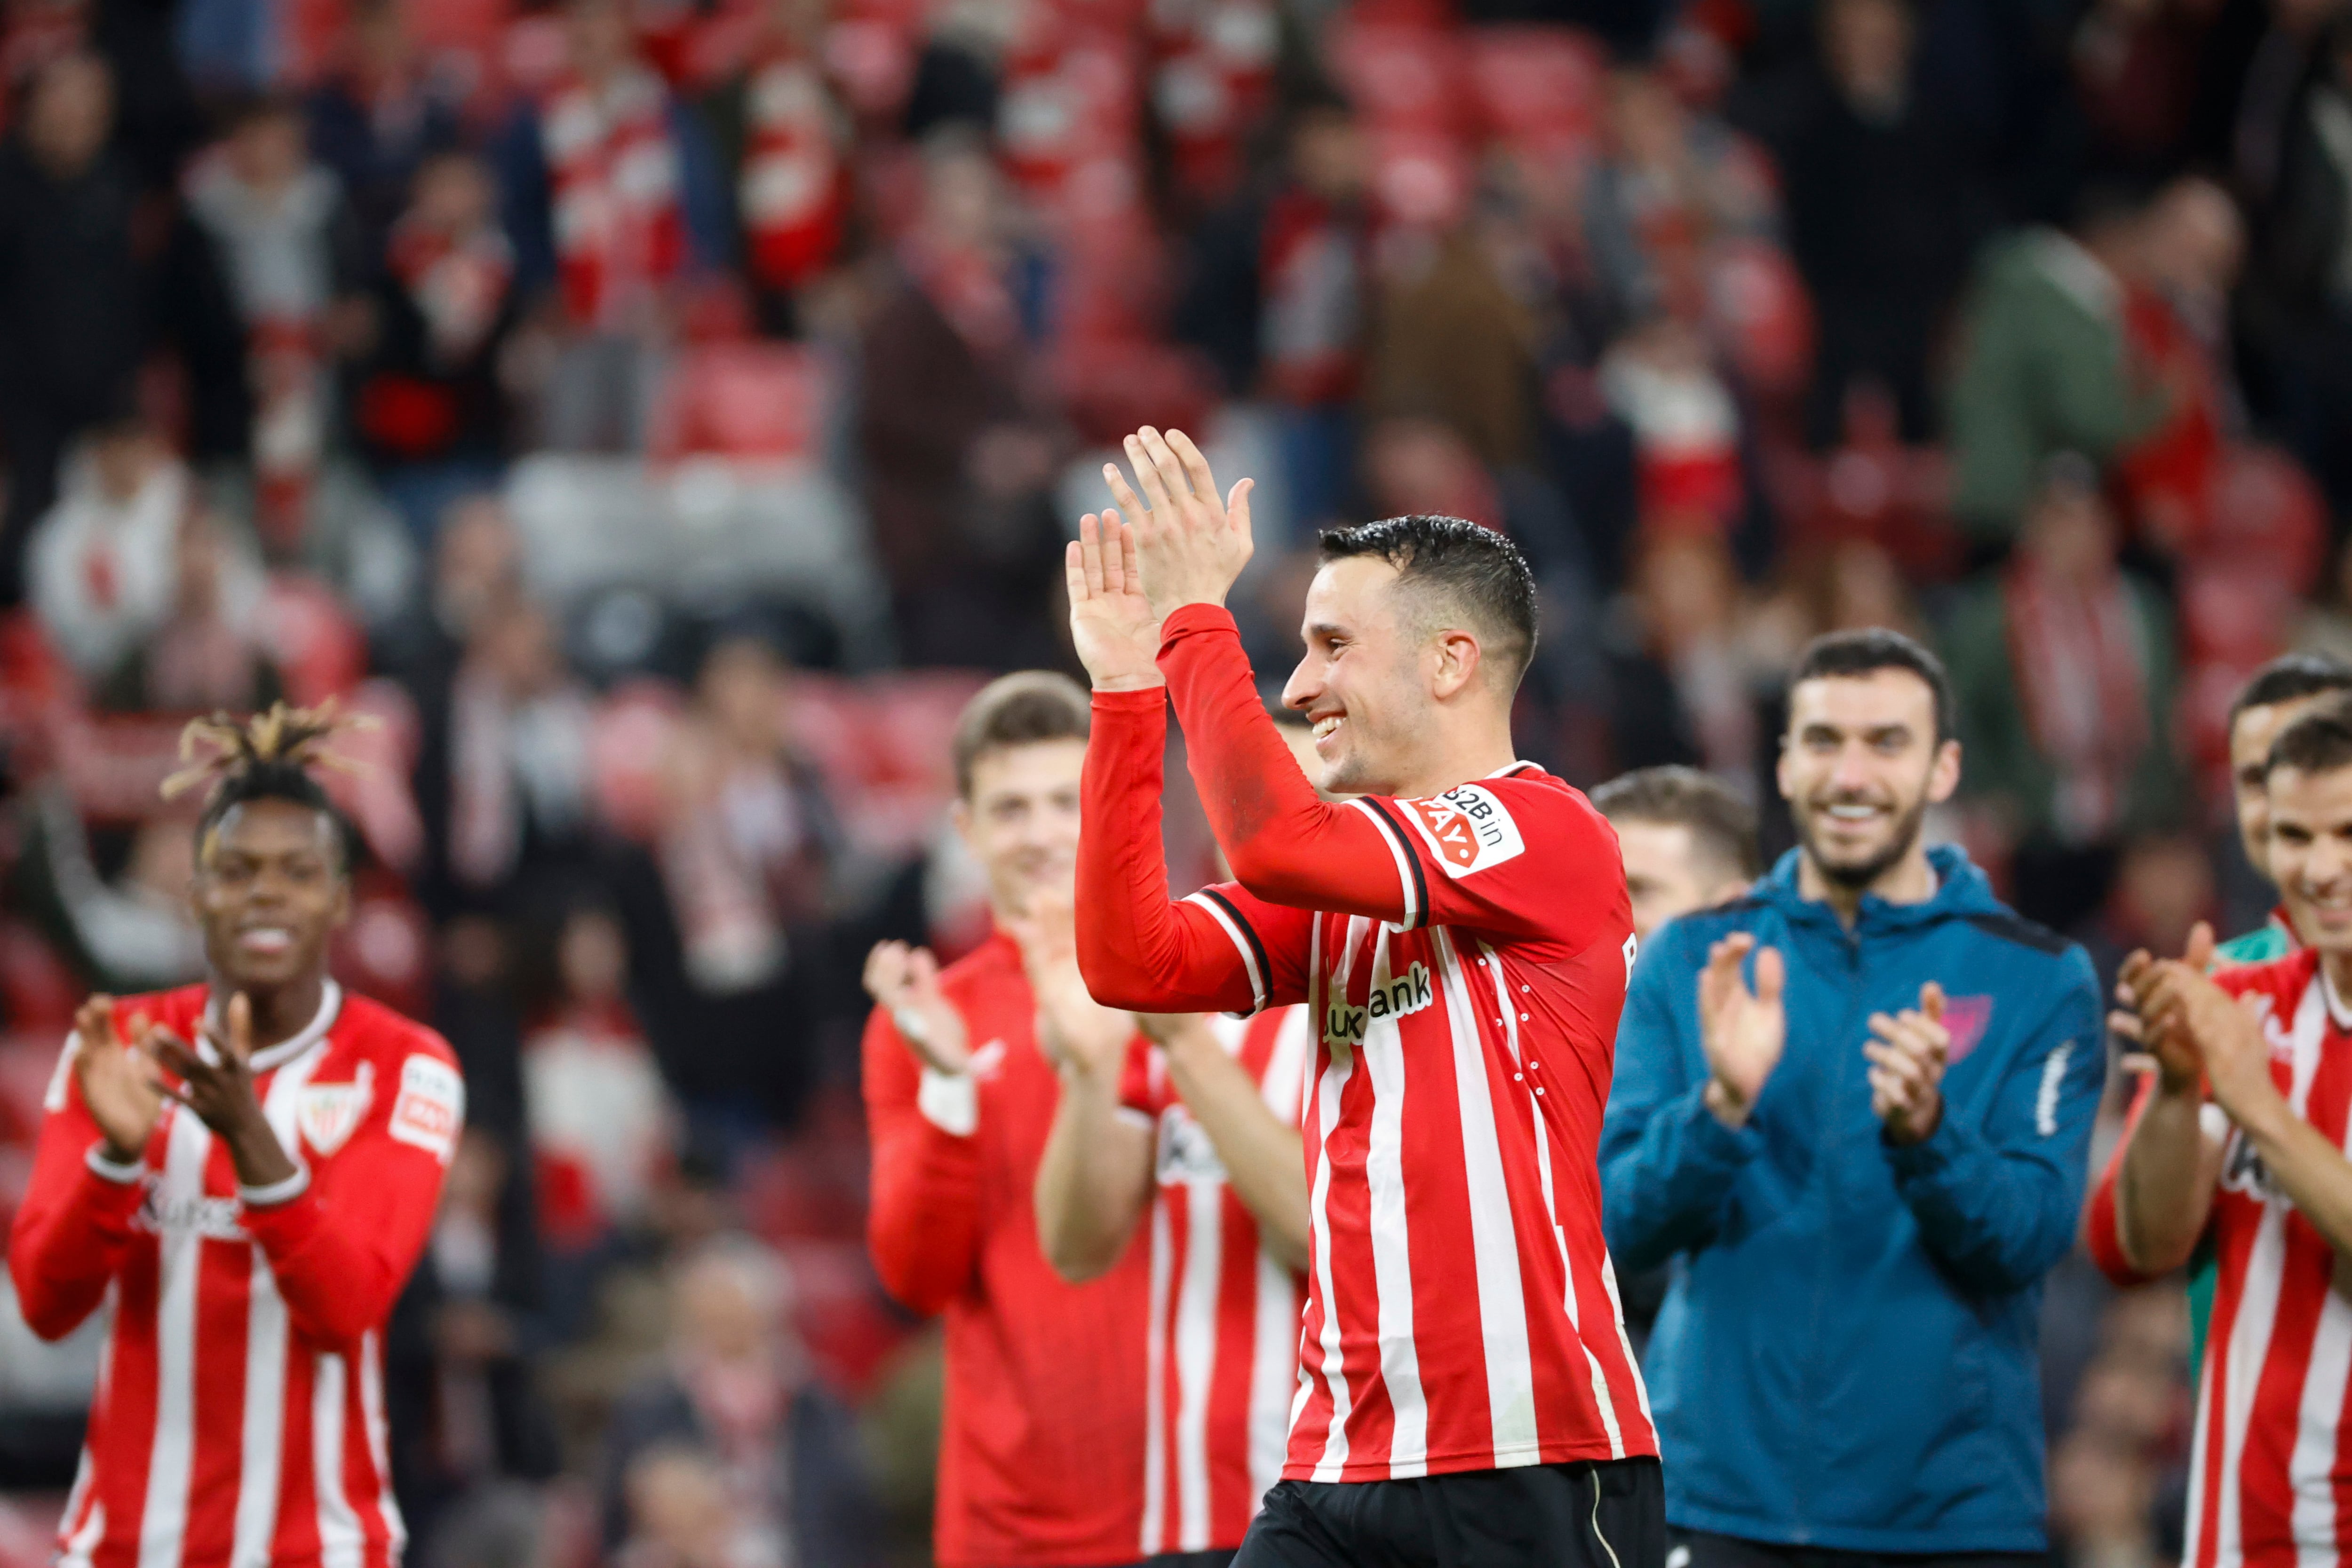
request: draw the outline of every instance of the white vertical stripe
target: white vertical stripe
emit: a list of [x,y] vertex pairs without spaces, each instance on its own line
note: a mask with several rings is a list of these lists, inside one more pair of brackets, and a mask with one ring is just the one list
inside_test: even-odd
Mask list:
[[1398,830],[1378,810],[1361,799],[1349,801],[1373,822],[1383,843],[1388,846],[1400,877],[1402,916],[1400,926],[1409,929],[1419,924],[1420,910],[1409,848],[1399,841]]
[[1588,1346],[1583,1345],[1572,1259],[1562,1227],[1557,1222],[1558,1208],[1549,1155],[1548,1133],[1543,1120],[1541,1102],[1530,1092],[1528,1097],[1528,1111],[1534,1124],[1539,1179],[1547,1220],[1553,1235],[1563,1270],[1563,1307],[1570,1327],[1587,1360],[1589,1381],[1595,1405],[1612,1445],[1612,1458],[1623,1458],[1626,1451],[1604,1372]]
[[1611,1303],[1618,1337],[1628,1372],[1633,1382],[1639,1407],[1646,1423],[1653,1418],[1642,1370],[1625,1328],[1622,1300],[1613,1266],[1613,1259],[1604,1245],[1601,1255],[1601,1277],[1607,1297]]
[[163,1168],[152,1193],[162,1213],[179,1219],[163,1226],[158,1239],[157,1360],[156,1416],[140,1531],[139,1568],[178,1568],[188,1511],[194,1435],[193,1391],[196,1298],[203,1241],[197,1219],[212,1136],[193,1113],[178,1107],[171,1112]]
[[[2227,1380],[2221,1401],[2223,1441],[2221,1488],[2216,1521],[2219,1562],[2234,1563],[2242,1558],[2242,1469],[2252,1406],[2267,1356],[2283,1281],[2286,1203],[2266,1201],[2251,1251],[2242,1298],[2230,1338]],[[2319,988],[2307,988],[2296,1012],[2293,1029],[2293,1074],[2288,1103],[2295,1116],[2303,1114],[2326,1019]]]
[[[1489,1401],[1494,1460],[1497,1468],[1535,1463],[1540,1458],[1540,1435],[1535,1407],[1530,1345],[1513,1207],[1502,1159],[1491,1089],[1466,977],[1451,934],[1440,926],[1432,933],[1447,1018],[1464,1152],[1468,1214]],[[1516,1013],[1506,1012],[1511,1035],[1516,1049]]]
[[362,1412],[366,1421],[369,1452],[379,1480],[378,1504],[387,1532],[390,1555],[397,1561],[407,1542],[404,1521],[394,1494],[390,1472],[388,1434],[383,1383],[383,1347],[375,1330],[369,1330],[362,1335],[359,1353]]
[[[1405,1067],[1397,1015],[1367,1019],[1361,1052],[1373,1097],[1365,1172],[1377,1310],[1381,1376],[1390,1400],[1392,1422],[1388,1474],[1391,1479],[1412,1479],[1426,1473],[1426,1406],[1419,1376],[1406,1196],[1402,1173],[1402,1119],[1406,1086]],[[1383,925],[1373,932],[1370,985],[1378,989],[1390,984],[1390,929]]]
[[1147,1332],[1146,1439],[1144,1491],[1139,1552],[1148,1558],[1163,1551],[1167,1473],[1165,1401],[1165,1354],[1172,1269],[1172,1239],[1164,1197],[1156,1192],[1150,1213],[1150,1262]]
[[1203,1552],[1212,1545],[1207,1419],[1211,1388],[1216,1361],[1223,1208],[1226,1188],[1223,1181],[1192,1181],[1183,1189],[1188,1216],[1184,1262],[1176,1300],[1173,1343],[1179,1397],[1174,1430],[1179,1530],[1176,1552]]
[[[2292,1535],[2297,1548],[2298,1568],[2336,1568],[2342,1558],[2336,1529],[2336,1512],[2334,1480],[2341,1437],[2347,1381],[2352,1379],[2352,1308],[2336,1290],[2331,1288],[2324,1297],[2301,1397],[2296,1439],[2289,1462]],[[2330,1019],[2335,1018],[2334,991],[2326,987],[2322,970],[2323,996]],[[2352,1122],[2348,1122],[2346,1135],[2339,1146],[2352,1154]]]
[[2216,1370],[2223,1358],[2210,1343],[2199,1368],[2192,1422],[2191,1450],[2189,1462],[2182,1568],[2192,1568],[2200,1559],[2200,1532],[2206,1524],[2208,1473],[2207,1448],[2216,1411]]
[[[1317,1116],[1316,1158],[1310,1192],[1310,1219],[1318,1295],[1322,1307],[1320,1375],[1332,1406],[1323,1450],[1311,1475],[1317,1481],[1338,1481],[1349,1453],[1346,1427],[1351,1406],[1332,1277],[1331,1238],[1327,1206],[1331,1176],[1328,1144],[1339,1121],[1342,1092],[1353,1072],[1355,1051],[1346,1044],[1325,1042],[1327,1059],[1310,1105]],[[1369,924],[1360,917],[1349,918],[1340,950],[1331,956],[1332,973],[1325,981],[1316,1015],[1318,1028],[1334,996],[1344,998],[1360,931]],[[1302,1343],[1302,1380],[1292,1415],[1295,1425],[1312,1390],[1304,1375],[1307,1364]],[[1313,941],[1319,943],[1323,921],[1318,916]]]
[[[266,1568],[273,1551],[281,1484],[283,1422],[289,1330],[289,1313],[263,1249],[250,1245],[247,1326],[239,1477],[232,1550],[232,1568]],[[269,1076],[263,1109],[282,1147],[299,1162],[298,1103],[323,1052],[305,1052]]]
[[1278,1025],[1269,1058],[1260,1081],[1261,1098],[1269,1110],[1286,1127],[1297,1128],[1301,1125],[1306,1071],[1309,1070],[1315,1012],[1312,1005],[1289,1009]]
[[1290,1394],[1300,1372],[1301,1303],[1292,1272],[1262,1249],[1255,1261],[1255,1288],[1247,1433],[1247,1454],[1253,1513],[1279,1478],[1285,1461],[1290,1416]]
[[312,1416],[312,1458],[317,1502],[321,1568],[360,1568],[364,1553],[364,1534],[344,1491],[344,1471],[347,1361],[341,1353],[320,1352],[314,1356]]

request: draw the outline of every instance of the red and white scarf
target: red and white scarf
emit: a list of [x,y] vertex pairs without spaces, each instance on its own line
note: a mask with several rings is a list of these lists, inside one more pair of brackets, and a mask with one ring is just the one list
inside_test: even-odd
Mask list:
[[425,321],[433,360],[444,369],[453,369],[473,357],[496,322],[513,272],[513,254],[502,233],[487,225],[461,235],[419,223],[412,214],[394,225],[388,246],[388,267]]
[[2120,572],[2110,572],[2094,587],[2058,581],[2023,563],[2009,573],[2003,585],[2011,664],[2028,730],[2057,776],[2051,809],[2057,831],[2069,842],[2088,844],[2107,836],[2116,826],[2134,768],[2149,742],[2146,651],[2129,590]]
[[635,307],[684,262],[685,231],[679,203],[679,154],[668,127],[667,90],[658,76],[640,67],[630,67],[599,90],[569,75],[555,86],[541,104],[541,137],[551,184],[554,235],[562,297],[574,322],[607,330],[625,328]]
[[750,261],[760,280],[778,289],[794,287],[829,265],[842,240],[845,185],[832,100],[818,64],[800,50],[785,47],[772,52],[755,67],[747,83],[745,143],[739,193]]

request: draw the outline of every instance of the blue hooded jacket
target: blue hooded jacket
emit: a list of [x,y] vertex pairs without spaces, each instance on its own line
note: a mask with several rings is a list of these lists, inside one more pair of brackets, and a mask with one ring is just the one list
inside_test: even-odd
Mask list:
[[[1674,921],[1652,935],[1630,980],[1601,1147],[1605,1234],[1620,1270],[1675,1266],[1643,1363],[1664,1466],[1668,1519],[1675,1526],[1771,1542],[1874,1552],[2040,1552],[2045,1547],[2043,1447],[2036,1328],[2042,1275],[2068,1251],[2078,1224],[2089,1134],[2105,1075],[2104,1022],[2092,967],[2082,950],[2011,913],[1958,849],[1930,851],[1940,887],[1927,903],[1897,905],[1866,895],[1850,934],[1827,904],[1800,897],[1794,850],[1747,897]],[[1787,963],[1787,1044],[1742,1129],[1726,1129],[1701,1103],[1707,1070],[1696,1019],[1697,980],[1712,943],[1738,931],[1779,950]],[[1943,986],[1952,1041],[1938,1127],[1920,1145],[1895,1146],[1873,1113],[1864,1051],[1871,1014],[1915,1008],[1927,980]]]

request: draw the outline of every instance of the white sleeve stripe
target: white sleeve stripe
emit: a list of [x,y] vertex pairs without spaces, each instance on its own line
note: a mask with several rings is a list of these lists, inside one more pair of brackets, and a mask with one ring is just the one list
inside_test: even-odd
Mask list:
[[106,1156],[103,1139],[90,1146],[86,1155],[86,1164],[89,1169],[102,1179],[119,1185],[128,1186],[141,1181],[147,1172],[143,1158],[121,1165]]
[[1382,841],[1389,848],[1397,868],[1401,885],[1401,902],[1404,916],[1399,924],[1408,930],[1419,925],[1420,911],[1416,895],[1409,847],[1400,842],[1394,824],[1365,801],[1358,800],[1348,803],[1363,813],[1380,829]]
[[298,1163],[293,1174],[277,1182],[259,1186],[249,1186],[240,1184],[237,1190],[240,1202],[245,1206],[263,1207],[273,1207],[291,1200],[308,1188],[311,1173],[307,1166]]
[[1198,892],[1188,896],[1184,901],[1206,911],[1228,936],[1240,955],[1253,991],[1254,1010],[1263,1010],[1268,1003],[1268,994],[1266,984],[1248,939],[1217,902],[1203,892]]

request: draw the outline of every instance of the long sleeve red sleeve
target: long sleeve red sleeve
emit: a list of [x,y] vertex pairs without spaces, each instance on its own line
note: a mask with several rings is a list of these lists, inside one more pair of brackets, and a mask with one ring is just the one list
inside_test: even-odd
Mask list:
[[1167,616],[1159,660],[1186,738],[1189,765],[1217,841],[1242,887],[1270,904],[1413,924],[1400,839],[1385,834],[1363,807],[1322,801],[1266,715],[1233,619],[1222,607],[1187,604]]
[[940,1312],[972,1281],[979,1266],[982,1226],[981,1151],[977,1135],[948,1132],[926,1116],[919,1103],[922,1069],[883,1009],[870,1016],[862,1047],[871,1155],[868,1239],[877,1271],[886,1290],[909,1310],[927,1314]]
[[2151,1074],[2143,1077],[2126,1116],[2126,1129],[2085,1204],[2083,1236],[2086,1249],[2097,1268],[2115,1284],[2125,1289],[2146,1283],[2153,1278],[2136,1269],[2124,1252],[2116,1203],[2121,1166],[2134,1132],[2153,1092],[2156,1078]]
[[7,1263],[22,1313],[37,1336],[53,1341],[70,1333],[100,1305],[131,1242],[133,1220],[145,1194],[142,1179],[112,1179],[91,1168],[89,1155],[102,1143],[98,1127],[81,1100],[68,1061],[75,1045],[69,1039],[47,1098],[47,1110],[37,1138],[34,1171],[9,1235]]
[[436,1040],[431,1050],[410,1050],[398,1064],[399,1082],[389,1086],[336,1159],[319,1164],[291,1194],[271,1201],[260,1195],[244,1194],[240,1221],[262,1250],[297,1331],[331,1344],[352,1341],[384,1320],[424,1250],[436,1215],[444,1175],[457,1143],[465,1112],[462,1080],[446,1046]]
[[1083,776],[1078,871],[1076,940],[1080,967],[1091,993],[1106,1005],[1151,1012],[1247,1011],[1266,1001],[1263,976],[1254,978],[1244,953],[1208,908],[1170,900],[1161,824],[1166,698],[1161,689],[1095,693],[1093,727]]

